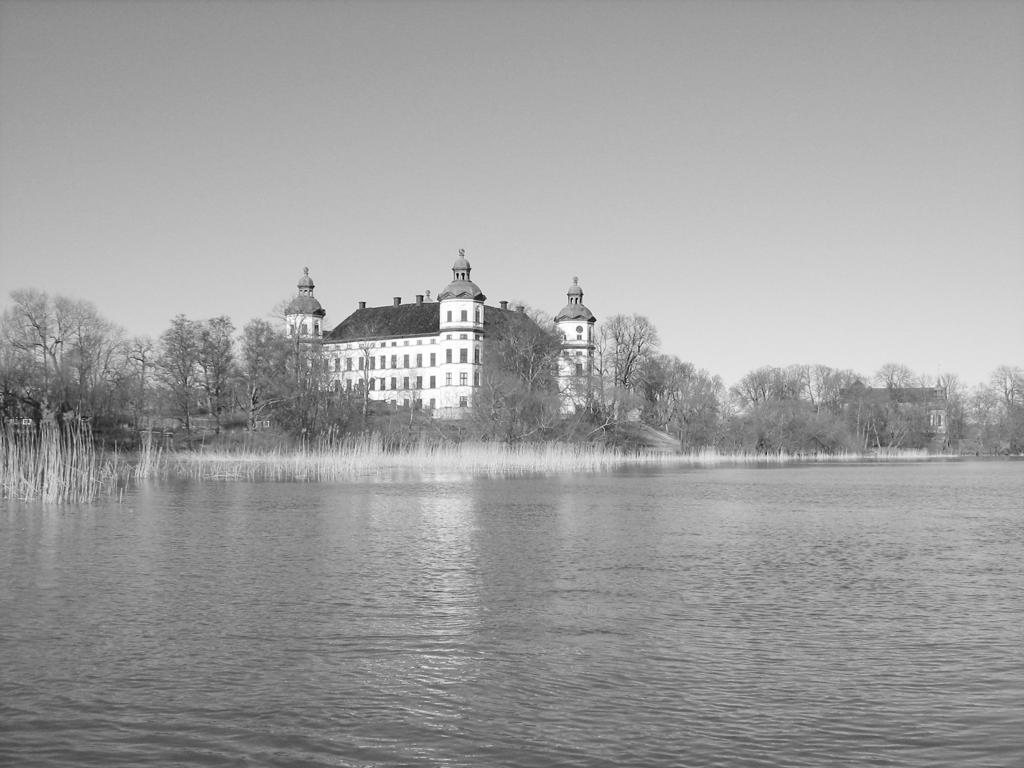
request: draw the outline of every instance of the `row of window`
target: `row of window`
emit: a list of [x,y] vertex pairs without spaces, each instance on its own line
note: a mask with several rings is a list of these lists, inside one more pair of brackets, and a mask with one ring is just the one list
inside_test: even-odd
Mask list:
[[[476,307],[474,312],[475,322],[478,323],[482,322],[482,312],[480,307]],[[468,322],[468,310],[461,310],[460,315],[460,321],[464,322]],[[449,309],[446,314],[446,318],[447,322],[453,322],[453,312]]]
[[[408,408],[412,405],[417,410],[422,409],[424,404],[422,398],[416,398],[411,400],[408,398],[401,399],[401,407]],[[459,407],[464,408],[468,407],[468,397],[462,396],[459,400]],[[436,398],[430,398],[428,402],[428,408],[433,411],[436,407]],[[396,398],[388,401],[384,401],[395,407],[399,407],[399,402]]]
[[[362,349],[372,348],[377,345],[373,342],[360,341],[362,342],[345,343],[341,348],[345,350]],[[425,343],[432,346],[440,341],[437,337],[423,339],[421,338],[415,340],[415,345],[422,345]],[[478,333],[471,334],[472,338],[478,341],[483,339],[482,334]],[[379,342],[379,348],[387,348],[389,344],[387,340]],[[465,340],[470,337],[470,334],[460,333],[458,339]],[[412,343],[410,339],[405,339],[400,343],[404,346],[408,346]],[[398,346],[398,340],[392,340],[389,346],[393,347]],[[447,340],[451,340],[455,337],[450,333],[445,335]]]
[[[368,379],[370,391],[400,390],[407,390],[411,389],[420,390],[424,388],[424,377],[420,376],[412,377],[390,377],[390,387],[388,387],[388,379],[383,377]],[[354,389],[361,389],[365,384],[364,379],[360,379],[353,385],[353,380],[345,380],[345,390],[350,393]],[[469,377],[467,372],[461,372],[458,380],[459,386],[469,386]],[[436,376],[429,376],[427,389],[433,389],[437,387]],[[480,372],[473,372],[472,386],[480,386]],[[446,373],[445,378],[445,386],[453,386],[453,373]]]
[[[378,356],[360,356],[356,358],[349,357],[345,359],[345,370],[348,371],[365,369],[375,370],[378,366],[382,370],[387,368],[387,355]],[[390,355],[390,369],[415,367],[419,368],[423,367],[424,354],[415,354],[415,366],[411,366],[412,358],[411,354],[404,354],[402,358],[402,366],[399,365],[399,355]],[[469,348],[460,348],[458,363],[469,363]],[[481,357],[479,347],[474,347],[473,352],[473,364],[480,364]],[[445,349],[445,363],[454,363],[453,349]],[[429,367],[437,366],[436,353],[429,353]],[[334,358],[334,372],[340,371],[341,358]]]

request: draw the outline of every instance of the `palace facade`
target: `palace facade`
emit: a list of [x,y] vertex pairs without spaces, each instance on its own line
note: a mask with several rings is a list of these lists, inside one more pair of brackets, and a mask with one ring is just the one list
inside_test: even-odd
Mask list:
[[[452,279],[435,299],[418,294],[412,303],[395,297],[390,305],[371,307],[360,301],[356,310],[331,330],[326,330],[326,312],[314,295],[314,284],[307,267],[298,283],[298,292],[286,309],[287,332],[298,340],[321,343],[333,386],[347,392],[364,392],[368,398],[397,407],[425,408],[437,418],[451,419],[465,416],[481,383],[485,362],[484,348],[489,339],[523,324],[536,325],[521,307],[509,307],[507,300],[495,306],[486,304],[486,296],[471,278],[471,266],[462,249],[452,267]],[[593,367],[596,318],[583,302],[583,292],[575,278],[567,293],[567,303],[553,319],[563,341],[557,372],[563,410],[569,413],[584,404]]]

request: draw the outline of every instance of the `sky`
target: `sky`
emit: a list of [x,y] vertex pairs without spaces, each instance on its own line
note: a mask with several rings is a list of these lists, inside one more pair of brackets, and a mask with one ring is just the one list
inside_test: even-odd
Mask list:
[[363,2],[0,0],[0,307],[13,289],[30,287],[91,302],[129,334],[159,335],[179,312],[196,320],[226,314],[240,327],[291,297],[306,266],[333,327],[365,300],[372,306],[444,288],[461,247],[489,304],[508,299],[556,314],[575,275],[595,316],[641,313],[658,327],[662,350],[721,376],[728,385],[760,365],[822,364],[870,375],[887,362],[899,362],[926,376],[955,372],[967,383],[982,383],[999,364],[1024,365],[1024,2]]

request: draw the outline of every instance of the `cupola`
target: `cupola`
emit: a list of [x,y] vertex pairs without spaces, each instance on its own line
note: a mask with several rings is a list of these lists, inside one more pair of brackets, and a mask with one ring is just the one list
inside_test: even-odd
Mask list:
[[566,320],[580,320],[590,322],[594,322],[596,319],[590,311],[582,302],[583,296],[583,292],[579,284],[578,277],[574,277],[573,282],[567,292],[567,304],[554,318],[556,322]]
[[441,301],[456,298],[464,298],[482,301],[487,299],[478,286],[470,280],[471,267],[470,262],[465,258],[465,249],[459,249],[458,257],[452,265],[453,278],[451,283],[438,294],[437,299]]

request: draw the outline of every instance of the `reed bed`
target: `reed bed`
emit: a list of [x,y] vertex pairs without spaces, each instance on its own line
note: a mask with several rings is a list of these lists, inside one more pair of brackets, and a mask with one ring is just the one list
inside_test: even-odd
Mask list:
[[89,425],[77,421],[59,425],[55,422],[48,421],[40,424],[38,429],[21,430],[8,426],[0,432],[0,497],[28,501],[40,501],[44,503],[82,503],[92,501],[100,495],[112,493],[117,473],[115,469],[116,460],[104,460],[96,450]]
[[765,453],[721,453],[710,449],[683,454],[625,451],[594,444],[573,444],[555,443],[507,445],[497,443],[421,444],[395,451],[385,449],[379,441],[369,438],[291,451],[207,450],[180,453],[145,450],[137,466],[136,477],[173,476],[202,479],[262,480],[328,482],[363,475],[392,472],[397,470],[429,473],[510,474],[537,473],[599,472],[627,466],[695,467],[728,465],[741,466],[852,462],[879,460],[920,460],[928,457],[927,452],[814,454]]

